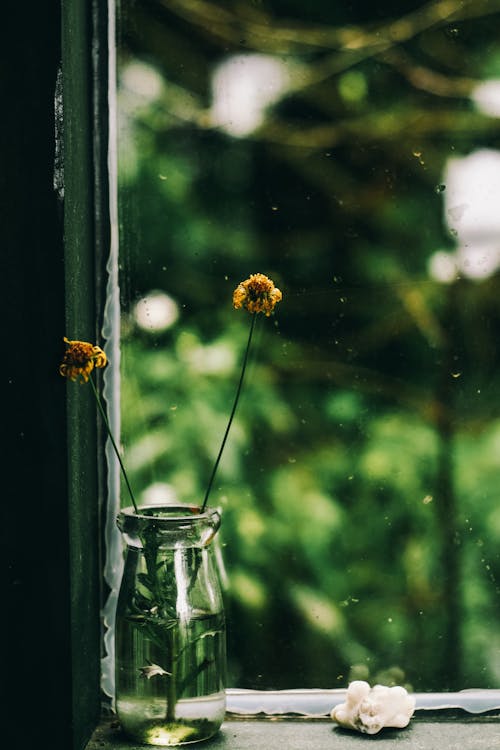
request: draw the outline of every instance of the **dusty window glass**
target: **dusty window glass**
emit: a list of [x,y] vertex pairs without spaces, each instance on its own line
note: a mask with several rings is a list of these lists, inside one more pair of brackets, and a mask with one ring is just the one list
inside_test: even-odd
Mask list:
[[344,687],[350,679],[392,680],[421,691],[497,686],[500,678],[500,501],[499,326],[500,204],[500,4],[496,2],[379,2],[374,5],[266,0],[244,3],[197,0],[121,0],[117,16],[118,148],[120,255],[122,441],[130,478],[142,503],[172,498],[200,504],[231,408],[248,331],[248,316],[232,307],[232,290],[251,273],[267,273],[284,294],[273,316],[258,320],[244,391],[209,501],[224,510],[219,554],[229,621],[229,685],[251,688]]

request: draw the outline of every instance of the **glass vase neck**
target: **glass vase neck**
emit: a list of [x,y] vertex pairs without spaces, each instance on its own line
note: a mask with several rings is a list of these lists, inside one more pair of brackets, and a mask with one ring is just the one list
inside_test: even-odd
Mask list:
[[196,547],[203,548],[209,545],[220,527],[221,515],[216,509],[207,508],[201,513],[199,507],[179,504],[162,504],[158,505],[139,506],[137,514],[132,506],[124,509],[119,513],[117,521],[118,526],[124,536],[127,546],[140,548],[144,547],[145,541],[154,538],[156,545],[163,548]]

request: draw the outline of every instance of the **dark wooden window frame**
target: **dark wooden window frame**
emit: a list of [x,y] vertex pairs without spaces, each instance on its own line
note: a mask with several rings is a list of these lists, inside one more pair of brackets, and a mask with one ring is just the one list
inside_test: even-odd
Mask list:
[[100,0],[54,0],[50,3],[10,3],[4,17],[0,85],[2,97],[0,195],[3,298],[6,317],[3,341],[6,355],[2,381],[4,441],[3,462],[2,542],[4,579],[2,608],[4,657],[2,744],[13,749],[49,745],[52,750],[82,750],[100,718],[101,578],[100,524],[104,479],[102,439],[90,390],[64,381],[57,372],[63,350],[63,335],[98,342],[103,306],[103,266],[108,240],[106,161],[107,146],[106,81],[107,64],[106,41],[107,3]]

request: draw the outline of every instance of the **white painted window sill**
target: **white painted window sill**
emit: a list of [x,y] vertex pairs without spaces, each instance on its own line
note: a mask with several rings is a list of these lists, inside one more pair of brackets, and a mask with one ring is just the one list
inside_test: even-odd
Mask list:
[[[339,728],[333,722],[326,720],[257,719],[231,720],[224,722],[219,733],[210,740],[200,743],[200,747],[209,750],[331,750],[337,748],[341,750],[366,750],[371,742],[376,742],[376,750],[444,750],[493,750],[500,747],[500,718],[455,719],[444,721],[422,720],[418,718],[413,718],[408,728],[401,730],[386,729],[374,736],[362,735]],[[130,741],[124,738],[116,722],[108,722],[98,727],[86,750],[144,750],[145,746]]]
[[[214,750],[329,750],[334,747],[343,750],[356,750],[375,740],[378,750],[401,748],[408,750],[491,750],[500,747],[500,690],[479,690],[437,694],[425,693],[416,694],[416,712],[408,727],[402,730],[386,729],[373,737],[342,729],[328,718],[332,706],[344,701],[345,690],[243,691],[229,689],[227,718],[216,737],[199,744],[201,749]],[[147,746],[137,744],[123,736],[117,720],[111,717],[97,728],[86,750],[142,750]]]

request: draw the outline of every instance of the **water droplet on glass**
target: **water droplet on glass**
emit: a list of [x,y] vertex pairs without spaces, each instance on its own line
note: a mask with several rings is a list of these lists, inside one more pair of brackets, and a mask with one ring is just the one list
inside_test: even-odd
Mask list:
[[451,374],[454,379],[455,377],[455,379],[460,377],[462,373],[460,372],[452,372]]
[[423,166],[424,166],[425,163],[422,154],[422,152],[418,150],[413,150],[412,155],[419,160],[419,164]]

